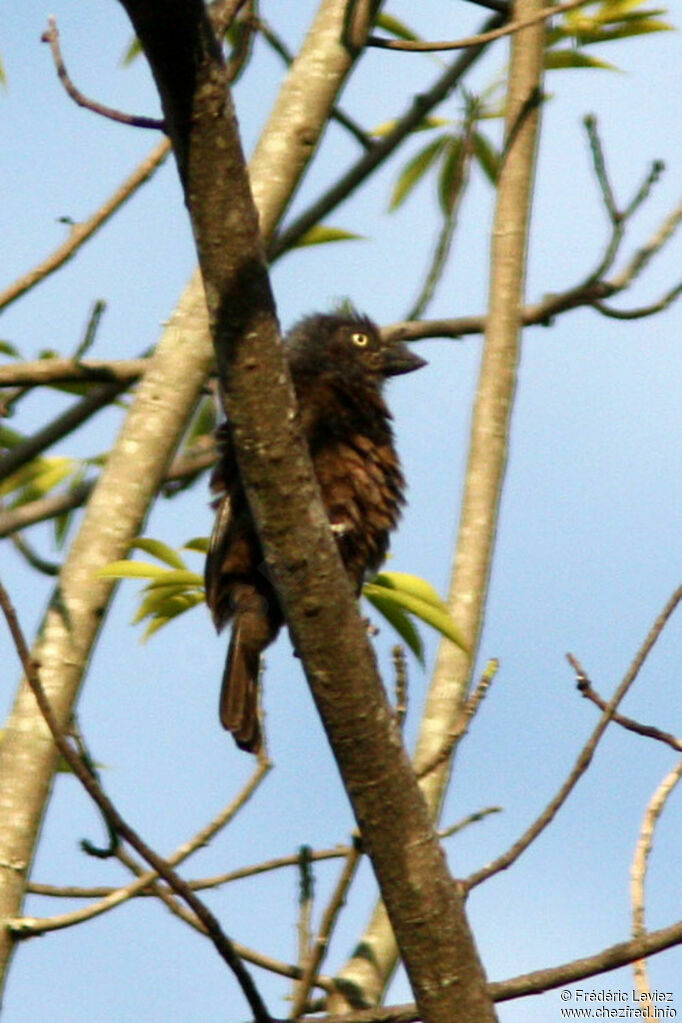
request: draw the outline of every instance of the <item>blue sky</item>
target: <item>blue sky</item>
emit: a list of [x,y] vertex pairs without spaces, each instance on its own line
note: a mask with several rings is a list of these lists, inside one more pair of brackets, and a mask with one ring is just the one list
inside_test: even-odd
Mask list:
[[[500,675],[458,755],[455,784],[446,802],[443,824],[493,803],[505,810],[447,843],[452,872],[465,875],[504,851],[553,796],[596,721],[594,709],[576,695],[564,653],[575,652],[604,696],[612,692],[662,605],[680,581],[681,433],[678,305],[653,319],[618,322],[581,309],[526,333],[481,661],[498,656]],[[103,121],[71,103],[61,91],[40,35],[51,12],[58,18],[67,65],[82,91],[118,108],[154,115],[159,106],[142,60],[123,70],[119,61],[132,35],[118,4],[54,2],[49,10],[32,1],[1,13],[1,50],[9,85],[0,99],[5,141],[2,157],[3,284],[35,265],[65,237],[61,216],[83,219],[97,207],[156,142],[155,136]],[[137,584],[120,587],[79,707],[81,724],[119,809],[155,848],[169,853],[229,801],[252,769],[216,723],[216,699],[225,646],[200,608],[143,646],[129,624],[137,603]],[[617,198],[629,199],[653,159],[664,158],[668,169],[625,240],[625,255],[646,241],[680,197],[682,87],[678,35],[670,32],[615,44],[601,53],[623,72],[555,72],[548,78],[526,291],[532,301],[575,284],[599,261],[607,235],[581,119],[596,113]],[[674,752],[612,727],[586,777],[554,824],[512,870],[473,893],[470,915],[491,980],[595,952],[629,936],[628,873],[641,816],[650,794],[675,761]],[[84,1016],[96,1023],[246,1017],[236,986],[208,944],[146,900],[19,948],[3,1006],[7,1023],[42,1017],[49,991],[51,1020],[62,1023]],[[73,351],[95,298],[109,303],[93,354],[102,358],[133,357],[154,342],[194,266],[192,240],[171,161],[75,259],[4,313],[0,333],[30,358],[43,348]],[[284,638],[266,659],[267,723],[275,769],[234,825],[185,867],[194,878],[292,852],[305,843],[317,848],[346,841],[352,821],[297,661]],[[420,343],[429,368],[393,382],[389,394],[409,489],[409,506],[393,545],[392,568],[422,575],[446,592],[481,340]],[[382,325],[400,319],[413,301],[437,227],[433,183],[425,181],[396,215],[386,211],[403,156],[385,167],[361,194],[330,216],[329,222],[366,236],[365,241],[295,252],[273,268],[273,283],[283,325],[346,294]],[[290,962],[296,955],[296,878],[291,870],[225,887],[209,900],[231,937]],[[79,838],[100,839],[101,823],[73,778],[58,777],[33,873],[38,881],[102,885],[124,877],[120,868],[82,857]],[[483,311],[493,192],[476,176],[464,203],[451,263],[430,313],[437,317]],[[437,74],[439,58],[373,52],[345,90],[342,104],[369,128],[394,116]],[[679,734],[680,618],[672,620],[625,705],[625,712]],[[679,793],[659,828],[649,883],[648,925],[660,927],[681,917]],[[263,51],[235,92],[246,148],[251,149],[282,77],[280,65]],[[174,545],[210,530],[211,514],[204,485],[153,510],[146,532]],[[389,9],[431,39],[471,33],[483,18],[473,4],[421,4],[393,3]],[[4,544],[0,564],[27,633],[38,625],[50,588]],[[300,210],[355,156],[354,144],[332,127],[293,207]],[[364,865],[324,971],[343,964],[373,903],[373,879]],[[628,308],[654,301],[679,278],[679,238],[618,304]],[[110,410],[56,452],[92,455],[110,447],[122,412]],[[560,1019],[557,992],[499,1007],[503,1023]],[[651,986],[673,991],[682,1012],[682,953],[677,949],[651,961]],[[50,393],[27,398],[12,425],[31,432],[69,402]],[[307,0],[291,12],[264,10],[294,48],[315,5]],[[468,82],[470,90],[484,90],[504,67],[506,44],[498,44]],[[0,631],[3,710],[9,710],[17,673],[7,637]],[[412,742],[427,677],[411,663],[411,711],[406,733]],[[274,1014],[286,1014],[285,983],[256,974]],[[630,990],[632,974],[624,970],[581,986]],[[318,915],[340,866],[320,865]],[[41,916],[65,910],[64,902],[33,898],[27,912]],[[376,644],[387,676],[392,637],[384,626]],[[42,554],[53,555],[48,527],[31,534]],[[457,118],[462,100],[453,96],[437,113]],[[399,975],[391,999],[407,1001],[410,993]],[[682,22],[681,0],[673,0],[668,19]],[[426,635],[430,669],[437,645]]]

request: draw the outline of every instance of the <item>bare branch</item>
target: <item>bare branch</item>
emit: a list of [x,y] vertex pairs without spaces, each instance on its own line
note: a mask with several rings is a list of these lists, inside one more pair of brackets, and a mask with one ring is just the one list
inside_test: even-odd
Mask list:
[[[374,144],[370,150],[362,156],[317,200],[306,210],[297,217],[269,243],[268,254],[271,261],[292,247],[304,234],[344,200],[380,165],[390,156],[405,138],[421,123],[431,110],[448,96],[482,53],[486,44],[480,44],[463,54],[439,77],[431,88],[413,99],[409,108],[402,116],[389,134]],[[487,20],[484,26],[492,28],[501,24],[505,17],[498,14]]]
[[407,715],[409,686],[405,653],[403,647],[398,644],[393,647],[392,652],[392,656],[395,675],[395,712],[398,725],[402,728]]
[[327,951],[330,937],[339,914],[344,904],[362,856],[359,834],[348,853],[344,866],[332,896],[323,916],[315,942],[304,964],[303,974],[297,987],[290,1018],[295,1019],[304,1012],[309,995]]
[[86,220],[73,226],[67,239],[59,246],[40,264],[0,292],[0,309],[4,308],[35,286],[70,259],[74,254],[135,192],[144,183],[148,180],[169,154],[171,148],[169,140],[163,139],[100,208]]
[[[676,767],[664,778],[652,796],[646,808],[630,872],[631,880],[630,888],[633,917],[633,938],[641,938],[645,933],[645,893],[644,889],[648,859],[652,848],[654,829],[669,796],[682,777],[682,760]],[[640,996],[649,990],[647,963],[644,957],[633,962],[635,982]]]
[[444,743],[432,760],[418,770],[417,776],[420,780],[426,777],[448,760],[457,741],[467,732],[470,722],[477,711],[495,677],[499,668],[499,662],[494,659],[489,661],[473,693],[466,701],[459,719],[448,732]]
[[367,45],[380,48],[406,52],[433,52],[460,49],[486,44],[504,36],[510,35],[528,27],[539,23],[554,16],[575,9],[592,1],[590,0],[568,0],[534,15],[516,21],[504,27],[454,41],[430,42],[415,40],[398,40],[372,36],[367,40]]
[[470,826],[471,824],[480,822],[490,815],[502,812],[503,808],[499,806],[491,806],[478,811],[471,813],[447,828],[439,830],[439,838],[444,839],[448,838],[460,832]]
[[72,358],[50,358],[0,366],[0,388],[14,386],[32,387],[58,383],[85,382],[110,382],[131,383],[136,381],[144,372],[148,365],[148,358],[124,360],[79,360]]
[[88,499],[94,485],[94,480],[87,480],[78,484],[67,492],[62,494],[51,495],[29,502],[12,509],[0,510],[0,539],[29,526],[57,517],[83,505]]
[[[59,751],[85,789],[118,834],[128,842],[187,904],[204,925],[217,951],[232,971],[258,1023],[270,1023],[270,1016],[249,974],[235,951],[232,943],[222,930],[216,918],[164,859],[148,847],[120,815],[92,774],[64,736],[41,684],[37,664],[32,660],[12,604],[4,587],[0,581],[0,606],[5,616],[28,683]],[[20,936],[20,929],[13,932]]]
[[[671,734],[663,731],[653,726],[645,725],[621,714],[615,712],[611,719],[626,729],[646,737],[650,737],[670,745],[673,749],[682,752],[682,740]],[[592,702],[604,712],[607,708],[607,703],[594,689],[590,680],[578,660],[572,654],[568,654],[567,659],[576,672],[577,679],[576,684],[578,689],[583,696]]]
[[41,41],[49,44],[59,79],[70,97],[79,105],[104,117],[130,126],[165,130],[164,121],[159,119],[126,114],[87,98],[72,82],[67,72],[61,52],[58,29],[55,17],[48,17],[48,28],[41,37]]
[[128,382],[99,385],[47,425],[30,437],[22,441],[0,458],[0,480],[5,479],[63,437],[70,433],[101,409],[110,404],[129,386]]
[[[244,867],[228,872],[187,882],[193,890],[198,891],[210,888],[216,888],[231,882],[257,876],[263,873],[284,868],[297,866],[300,858],[299,853],[276,858],[257,864]],[[110,886],[67,886],[46,884],[31,881],[26,889],[33,894],[55,897],[82,898],[103,898],[121,890]],[[316,850],[311,851],[310,857],[312,861],[321,861],[346,857],[352,847],[341,845],[331,849]],[[141,889],[131,893],[138,897],[144,897],[150,894],[147,890]],[[173,854],[167,861],[173,865],[178,862]],[[201,844],[206,844],[207,836],[201,838]]]
[[645,318],[656,314],[668,308],[682,293],[682,281],[669,291],[658,301],[649,305],[630,310],[622,310],[611,307],[600,301],[592,303],[593,307],[606,317],[622,320],[631,320]]
[[553,819],[589,766],[597,746],[620,703],[627,693],[668,621],[682,599],[682,585],[672,595],[655,621],[632,663],[605,709],[599,722],[578,757],[574,766],[565,782],[543,812],[509,850],[490,864],[470,876],[465,883],[468,890],[491,876],[511,866]]
[[654,233],[645,245],[638,249],[620,274],[610,280],[610,285],[614,293],[622,290],[638,277],[652,259],[675,232],[682,222],[682,202],[675,207],[664,221],[658,231]]

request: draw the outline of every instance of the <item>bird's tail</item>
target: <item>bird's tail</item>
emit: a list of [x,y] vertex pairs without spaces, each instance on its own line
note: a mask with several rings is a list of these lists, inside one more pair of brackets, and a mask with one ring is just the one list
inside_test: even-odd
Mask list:
[[264,600],[251,594],[248,601],[243,599],[235,614],[220,695],[220,720],[224,727],[231,732],[237,744],[241,749],[257,754],[263,744],[259,715],[258,684],[261,653],[273,639],[280,625],[269,618]]

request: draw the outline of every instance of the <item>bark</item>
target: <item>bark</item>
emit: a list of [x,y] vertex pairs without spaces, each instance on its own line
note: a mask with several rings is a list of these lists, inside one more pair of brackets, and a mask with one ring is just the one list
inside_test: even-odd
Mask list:
[[219,373],[240,472],[297,649],[301,658],[388,910],[422,1018],[429,1023],[457,1019],[495,1020],[494,1009],[464,912],[462,893],[450,876],[376,668],[373,652],[325,515],[297,418],[291,382],[281,346],[256,212],[253,206],[224,68],[201,2],[151,3],[147,0],[123,0],[150,62],[159,89],[196,240],[209,311]]

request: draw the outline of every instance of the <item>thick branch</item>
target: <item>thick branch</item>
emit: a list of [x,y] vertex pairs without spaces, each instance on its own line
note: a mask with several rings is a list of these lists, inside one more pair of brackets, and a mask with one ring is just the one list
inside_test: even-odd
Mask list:
[[[495,1017],[485,991],[485,980],[465,918],[460,892],[450,877],[383,690],[372,651],[320,499],[295,415],[293,391],[281,347],[255,210],[251,198],[224,68],[201,3],[157,3],[123,0],[156,78],[197,242],[219,372],[241,474],[295,642],[348,793],[394,927],[417,1002],[426,1022],[450,1021],[457,1013],[487,1021]],[[263,395],[268,394],[268,416],[263,415]]]

